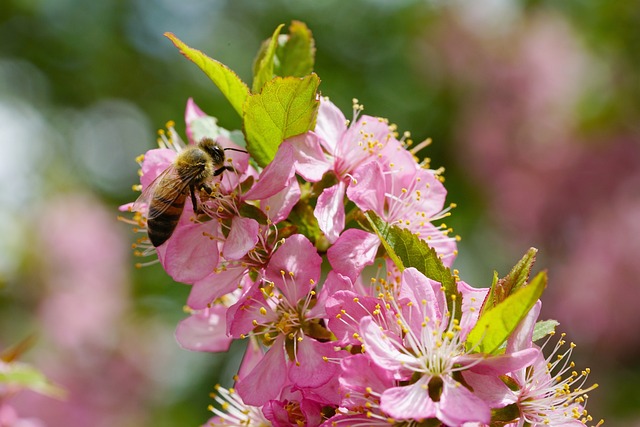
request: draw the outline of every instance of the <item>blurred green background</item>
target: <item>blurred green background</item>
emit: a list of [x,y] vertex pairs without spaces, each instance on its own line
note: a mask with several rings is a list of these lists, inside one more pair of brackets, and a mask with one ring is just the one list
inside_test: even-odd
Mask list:
[[197,426],[207,421],[208,394],[219,380],[227,385],[238,361],[218,355],[191,353],[178,348],[172,333],[182,316],[188,288],[171,282],[158,265],[135,271],[130,245],[134,238],[127,225],[116,221],[118,206],[136,198],[130,186],[137,181],[135,157],[155,145],[156,130],[175,119],[179,132],[188,97],[227,128],[239,128],[240,120],[214,85],[161,34],[168,31],[234,69],[246,81],[250,80],[252,60],[260,44],[281,23],[303,20],[314,33],[317,49],[316,70],[322,81],[320,89],[350,117],[352,97],[364,104],[366,114],[387,117],[402,131],[409,130],[416,143],[430,136],[435,142],[420,154],[431,157],[433,167],[444,166],[449,199],[458,205],[448,223],[462,238],[457,266],[463,279],[477,286],[489,286],[494,268],[503,276],[531,245],[541,250],[536,268],[549,268],[550,285],[543,299],[543,315],[561,320],[561,327],[578,346],[574,356],[579,368],[592,366],[591,380],[600,384],[589,403],[590,413],[610,426],[640,426],[640,333],[640,284],[640,55],[640,5],[635,1],[413,0],[292,1],[204,0],[2,0],[0,8],[0,347],[6,347],[35,332],[38,342],[24,357],[70,391],[63,403],[24,392],[11,400],[23,416],[39,417],[51,426]]

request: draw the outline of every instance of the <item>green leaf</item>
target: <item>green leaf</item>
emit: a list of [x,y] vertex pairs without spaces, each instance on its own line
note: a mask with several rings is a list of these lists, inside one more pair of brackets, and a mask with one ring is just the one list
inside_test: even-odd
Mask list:
[[277,77],[266,83],[260,94],[249,95],[244,106],[244,125],[243,130],[246,137],[248,151],[260,166],[266,166],[274,157],[281,142],[285,139],[308,131],[314,128],[319,104],[316,93],[320,81],[317,75],[312,74],[303,78],[287,77],[283,78]]
[[274,74],[278,76],[287,76],[302,77],[311,73],[314,67],[315,49],[315,43],[311,32],[303,22],[293,20],[289,28],[289,35],[279,37],[279,42],[276,55]]
[[254,62],[253,71],[254,77],[252,89],[252,93],[259,93],[265,84],[274,77],[274,60],[279,36],[284,24],[280,24],[273,33],[272,37],[263,44]]
[[174,34],[168,32],[164,35],[169,38],[185,57],[186,57],[196,64],[217,86],[229,101],[238,114],[242,116],[242,108],[249,93],[249,88],[232,70],[225,65],[209,57],[200,51],[189,47],[176,37]]
[[512,422],[516,420],[520,417],[520,410],[517,404],[513,403],[504,407],[491,410],[491,426],[498,425],[503,425],[506,423]]
[[257,207],[253,205],[246,203],[241,203],[239,213],[241,217],[246,218],[250,218],[255,220],[261,224],[268,224],[268,219],[264,212]]
[[535,326],[533,333],[532,341],[535,342],[545,337],[546,336],[555,332],[555,328],[559,325],[558,321],[552,319],[548,319],[550,320],[538,321]]
[[[364,214],[374,231],[379,237],[385,249],[400,271],[410,267],[415,268],[427,277],[440,283],[444,287],[447,298],[448,309],[453,313],[453,300],[462,301],[462,295],[458,292],[456,279],[451,272],[449,268],[445,266],[435,250],[409,230],[390,225],[378,217],[371,210]],[[456,318],[460,316],[461,310],[455,310]]]
[[314,216],[313,207],[309,205],[308,200],[300,200],[291,211],[288,220],[296,226],[297,232],[307,237],[312,242],[316,244],[321,237],[322,233]]
[[61,398],[65,395],[65,391],[59,387],[53,384],[38,370],[27,364],[15,362],[8,365],[0,374],[0,384],[5,385],[11,388],[24,389],[28,389],[48,396]]
[[493,308],[510,295],[525,285],[530,275],[531,269],[536,259],[537,249],[531,247],[520,261],[514,266],[507,276],[501,279],[497,279],[497,274],[495,271],[491,288],[483,304],[480,315],[481,316],[487,311]]
[[474,350],[481,353],[492,354],[496,353],[541,296],[547,284],[547,277],[546,272],[541,272],[533,278],[527,286],[522,287],[510,295],[498,304],[481,315],[478,321],[467,337],[467,350]]

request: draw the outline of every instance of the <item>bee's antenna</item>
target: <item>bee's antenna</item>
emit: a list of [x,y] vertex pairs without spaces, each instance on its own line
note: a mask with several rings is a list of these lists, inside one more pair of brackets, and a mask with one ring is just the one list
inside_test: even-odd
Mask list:
[[229,147],[225,148],[223,148],[224,151],[229,150],[245,153],[247,153],[247,151],[245,150],[237,149]]

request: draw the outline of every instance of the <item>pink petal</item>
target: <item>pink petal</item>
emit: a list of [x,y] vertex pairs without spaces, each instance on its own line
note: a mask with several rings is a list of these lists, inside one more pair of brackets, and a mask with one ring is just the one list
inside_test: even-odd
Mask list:
[[329,188],[325,188],[318,198],[316,206],[314,210],[314,215],[317,219],[319,228],[321,229],[330,243],[334,243],[344,228],[345,224],[344,198],[345,192],[345,185],[342,181],[337,184]]
[[490,288],[475,288],[462,281],[458,281],[457,289],[462,295],[462,317],[460,323],[462,338],[466,337],[468,333],[476,324],[482,306]]
[[[131,212],[134,210],[134,206],[137,205],[133,202],[130,202],[119,206],[118,209],[121,212]],[[146,207],[142,209],[141,212],[146,212]]]
[[274,224],[276,224],[288,217],[291,211],[300,199],[300,187],[297,181],[292,179],[290,184],[281,191],[270,197],[261,200],[260,205],[261,209]]
[[337,344],[344,345],[350,344],[359,345],[360,341],[353,335],[359,332],[360,320],[365,317],[370,316],[381,300],[371,297],[361,296],[351,291],[337,291],[328,298],[326,305],[326,312],[329,320],[327,325],[329,329],[337,338]]
[[380,154],[382,158],[379,161],[384,165],[390,167],[393,165],[392,169],[410,173],[414,172],[420,168],[415,159],[414,155],[405,148],[400,141],[395,138],[390,138]]
[[334,375],[328,382],[321,386],[317,387],[300,389],[305,397],[323,405],[329,405],[337,407],[340,403],[338,375]]
[[265,353],[259,344],[254,340],[248,340],[248,344],[239,367],[237,374],[239,378],[243,378],[253,370],[263,358]]
[[[320,276],[322,259],[318,254],[313,244],[304,236],[300,234],[296,234],[291,236],[285,240],[285,243],[280,246],[270,260],[265,273],[266,278],[274,282],[287,299],[294,304],[309,293],[314,287]],[[289,275],[293,272],[293,276]]]
[[347,129],[346,120],[345,116],[342,113],[328,98],[322,98],[321,100],[316,123],[315,132],[320,138],[320,142],[330,154],[334,154],[336,146]]
[[282,388],[286,384],[287,378],[287,365],[285,356],[284,341],[284,336],[280,335],[251,372],[238,380],[235,388],[245,404],[255,406],[261,406],[270,400],[277,398]]
[[255,246],[258,241],[258,233],[259,225],[257,221],[251,218],[246,218],[234,216],[232,220],[231,228],[223,247],[223,255],[226,260],[238,260],[245,256],[249,250],[255,247]]
[[285,402],[277,400],[271,400],[262,407],[262,412],[265,418],[270,422],[270,426],[275,427],[292,427],[292,423],[289,419],[289,414],[285,406],[290,402]]
[[[531,364],[541,354],[538,348],[529,348],[516,352],[503,354],[495,356],[487,356],[480,354],[475,354],[456,358],[456,362],[463,366],[472,365],[469,369],[473,372],[488,375],[502,375],[527,366]],[[482,361],[477,361],[482,358]]]
[[195,312],[185,319],[180,321],[176,329],[176,338],[180,346],[185,349],[195,351],[218,352],[223,352],[228,350],[232,340],[226,333],[226,312],[227,308],[221,305],[216,305],[211,308]]
[[302,399],[300,402],[300,409],[304,415],[305,423],[306,427],[317,427],[322,423],[323,419],[322,407],[320,403],[309,399]]
[[347,426],[348,427],[355,426],[378,427],[386,427],[393,426],[387,420],[375,418],[366,413],[344,414],[338,412],[322,424],[321,427]]
[[144,156],[144,160],[141,167],[142,174],[140,180],[142,185],[143,191],[163,172],[170,166],[171,166],[177,155],[177,153],[170,149],[154,149],[146,152]]
[[313,182],[317,182],[321,180],[325,172],[329,170],[332,164],[327,158],[320,144],[318,136],[312,132],[307,133],[292,137],[283,143],[290,143],[294,150],[294,154],[296,161],[295,167],[297,173],[307,181]]
[[188,138],[191,143],[195,143],[198,141],[194,141],[193,131],[191,127],[194,121],[206,115],[196,104],[190,96],[187,102],[185,113],[186,133]]
[[291,178],[295,175],[294,160],[294,150],[290,144],[281,144],[274,159],[264,169],[261,173],[257,181],[249,191],[243,196],[247,200],[258,200],[265,199],[274,195],[282,190],[289,185]]
[[230,268],[219,272],[214,272],[202,279],[194,283],[187,301],[187,305],[194,309],[204,309],[216,299],[237,289],[241,284],[241,282],[247,271],[247,267]]
[[336,272],[348,277],[353,281],[359,276],[364,267],[373,263],[375,259],[380,242],[379,238],[375,235],[358,229],[348,229],[342,233],[332,246],[328,249],[327,254],[329,261]]
[[491,412],[488,405],[464,386],[447,376],[443,378],[443,391],[438,404],[437,418],[445,424],[452,426],[458,426],[466,422],[478,422],[488,424],[491,418]]
[[462,372],[465,382],[474,390],[474,394],[487,403],[491,408],[500,408],[517,401],[517,396],[501,379],[496,376],[490,375],[481,375],[467,370]]
[[420,336],[425,317],[434,320],[441,320],[446,306],[443,293],[440,288],[440,284],[429,279],[416,269],[412,267],[403,270],[400,292],[400,299],[407,299],[413,303],[410,307],[403,303],[403,311],[411,326],[412,330]]
[[370,358],[363,354],[357,354],[346,358],[341,361],[341,367],[340,384],[344,397],[340,405],[350,409],[356,409],[365,405],[368,399],[363,398],[368,389],[380,394],[385,390],[394,386],[395,381],[389,371],[383,369],[372,362]]
[[416,420],[428,418],[433,418],[436,414],[436,405],[429,396],[427,388],[429,377],[424,376],[415,383],[411,385],[400,387],[393,387],[384,391],[381,397],[380,407],[386,414],[396,419],[401,420],[412,419]]
[[270,305],[266,302],[262,296],[261,290],[256,282],[249,291],[232,306],[227,310],[227,317],[228,331],[229,335],[235,338],[239,338],[251,332],[255,327],[254,320],[261,324],[266,323],[278,322],[278,317]]
[[512,352],[528,348],[532,346],[533,333],[541,308],[541,301],[537,301],[524,319],[520,323],[507,342],[507,352]]
[[202,223],[194,223],[190,221],[186,208],[180,222],[169,239],[164,244],[157,248],[159,258],[166,272],[176,281],[189,284],[195,283],[212,273],[218,263],[219,257],[218,241],[214,238],[218,234],[217,222],[213,221]]
[[352,201],[363,211],[372,210],[379,216],[384,217],[385,213],[385,177],[380,165],[376,161],[371,161],[355,169],[353,174],[353,178],[347,190],[347,196]]
[[[378,155],[383,147],[392,137],[388,124],[380,118],[364,115],[359,118],[355,124],[351,125],[343,135],[341,143],[337,145],[334,154],[336,158],[334,169],[340,174],[348,173],[354,171],[362,164],[378,158]],[[364,146],[370,149],[363,149]]]
[[403,347],[402,344],[396,336],[387,333],[381,330],[380,326],[374,322],[370,316],[366,316],[360,322],[360,330],[365,346],[366,353],[377,365],[394,373],[394,377],[398,379],[406,379],[411,376],[412,371],[406,368],[409,366],[414,366],[417,362],[416,358],[398,350]]
[[438,213],[443,209],[447,193],[447,191],[443,183],[436,177],[432,171],[420,168],[413,173],[404,173],[393,177],[398,180],[397,185],[401,188],[410,188],[418,179],[421,192],[421,196],[420,201],[412,205],[413,209],[420,212],[424,212],[429,217]]
[[327,317],[325,307],[328,299],[336,294],[336,292],[344,290],[354,291],[354,287],[352,281],[348,278],[332,270],[328,274],[326,279],[322,287],[318,293],[318,299],[316,305],[309,312],[309,318],[323,318]]
[[312,388],[321,386],[329,381],[339,371],[339,364],[323,360],[323,356],[335,358],[337,354],[334,350],[334,346],[332,342],[321,343],[309,337],[297,342],[296,359],[290,366],[289,373],[289,379],[295,386],[306,388]]

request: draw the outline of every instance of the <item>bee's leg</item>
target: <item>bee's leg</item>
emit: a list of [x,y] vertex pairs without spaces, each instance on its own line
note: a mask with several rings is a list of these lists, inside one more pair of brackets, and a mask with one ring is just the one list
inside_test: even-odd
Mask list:
[[232,167],[230,166],[223,166],[214,171],[214,172],[213,176],[217,176],[221,174],[226,170],[228,171],[232,171],[236,170]]
[[194,211],[194,213],[197,213],[198,211],[198,205],[195,192],[195,187],[192,183],[189,187],[192,203]]
[[213,193],[214,192],[212,188],[206,184],[202,184],[200,187],[200,190],[202,190],[206,192],[210,197]]

